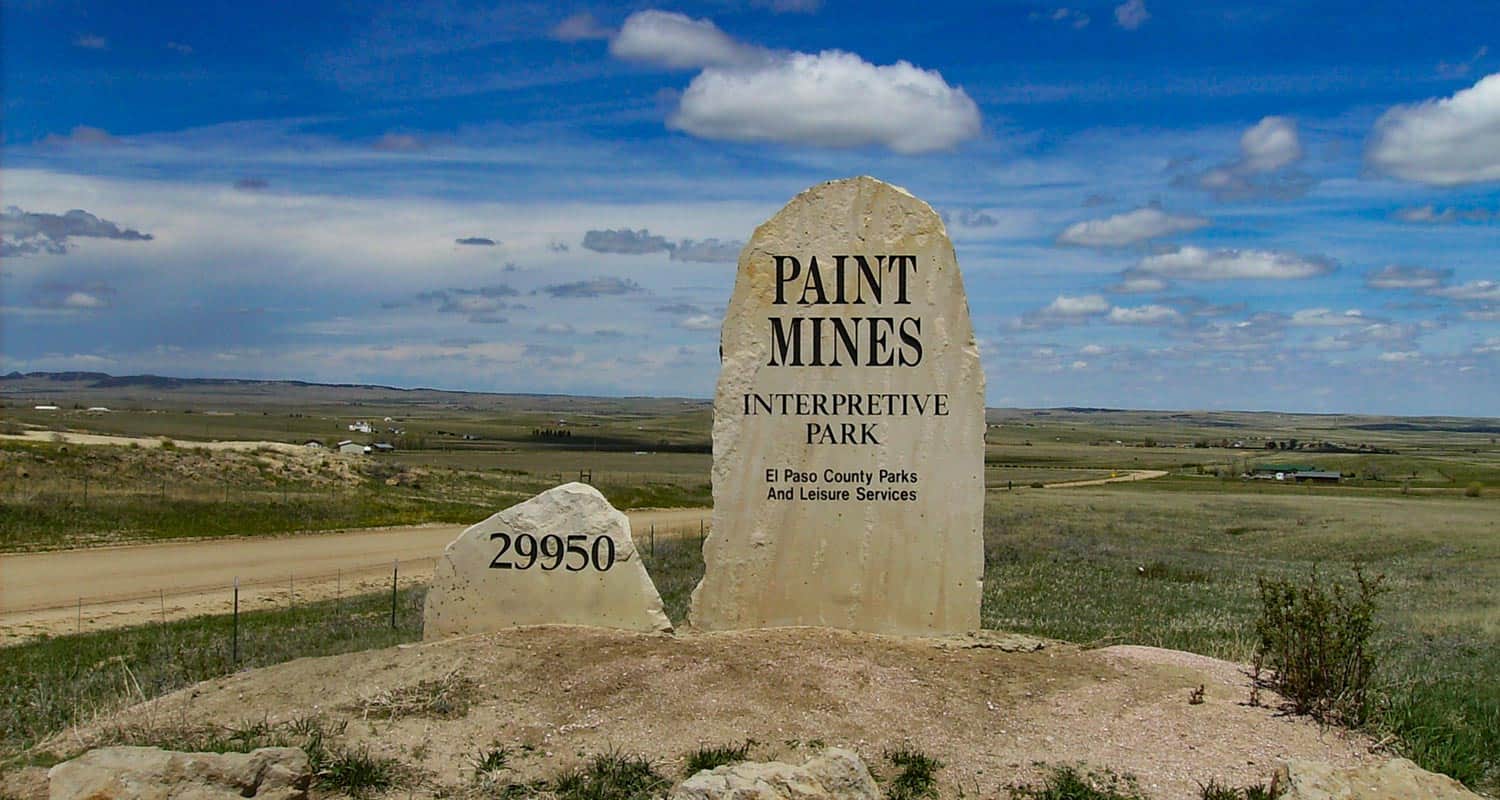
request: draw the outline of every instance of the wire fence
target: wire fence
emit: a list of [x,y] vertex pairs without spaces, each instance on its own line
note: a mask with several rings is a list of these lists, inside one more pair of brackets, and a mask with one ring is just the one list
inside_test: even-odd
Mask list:
[[[90,595],[85,587],[66,602],[52,601],[0,609],[0,645],[46,636],[78,634],[118,628],[166,623],[196,617],[230,617],[231,647],[236,663],[239,659],[238,629],[241,614],[315,607],[325,614],[339,615],[347,598],[358,597],[367,617],[373,593],[386,593],[389,597],[389,618],[392,629],[403,626],[400,596],[412,588],[423,588],[430,580],[437,555],[344,565],[331,569],[289,569],[272,573],[255,569],[235,577],[197,583],[190,574],[165,586],[142,585],[138,591]],[[710,530],[706,517],[693,521],[639,524],[632,531],[635,548],[648,562],[657,556],[659,546],[679,547],[685,544],[700,549]]]
[[[429,557],[344,566],[326,571],[287,572],[283,575],[258,574],[205,584],[193,583],[190,577],[172,586],[104,596],[81,593],[69,603],[7,609],[0,619],[0,639],[26,639],[38,635],[63,635],[181,620],[189,617],[230,616],[232,629],[237,633],[240,614],[272,610],[285,610],[330,604],[329,613],[338,614],[345,599],[357,596],[366,598],[374,592],[389,592],[391,628],[399,624],[398,594],[403,590],[427,584],[435,558]],[[238,636],[231,644],[238,660]]]

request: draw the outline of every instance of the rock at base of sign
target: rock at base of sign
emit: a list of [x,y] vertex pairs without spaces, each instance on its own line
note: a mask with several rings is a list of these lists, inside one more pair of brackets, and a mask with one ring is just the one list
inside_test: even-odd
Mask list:
[[856,753],[841,749],[831,749],[800,767],[780,762],[746,762],[698,772],[678,786],[671,794],[669,800],[880,800],[880,791],[867,767]]
[[1326,763],[1294,759],[1281,763],[1272,781],[1271,794],[1284,800],[1481,800],[1480,796],[1447,775],[1425,771],[1409,760],[1395,757],[1381,764],[1341,768]]
[[644,566],[632,538],[628,519],[591,486],[576,482],[555,487],[472,526],[450,544],[436,566],[424,606],[424,639],[495,631],[523,625],[574,624],[647,632],[670,632],[672,627],[663,610],[663,602]]
[[260,800],[305,800],[312,775],[307,754],[297,748],[261,748],[248,753],[194,753],[170,751],[152,747],[109,747],[92,750],[72,760],[58,764],[49,771],[49,797],[53,800],[229,800],[254,797]]

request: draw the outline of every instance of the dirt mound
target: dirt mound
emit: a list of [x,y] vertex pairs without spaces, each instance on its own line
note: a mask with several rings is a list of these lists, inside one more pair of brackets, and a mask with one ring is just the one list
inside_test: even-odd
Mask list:
[[[267,719],[273,723],[313,715],[350,720],[345,736],[428,776],[417,796],[434,796],[467,783],[474,753],[496,744],[512,747],[517,778],[547,775],[592,753],[620,750],[648,755],[668,774],[680,774],[684,756],[700,745],[756,741],[751,757],[800,759],[821,745],[849,747],[876,765],[887,748],[912,746],[945,762],[939,777],[943,796],[1004,796],[1000,787],[1041,777],[1040,764],[1079,764],[1135,774],[1153,798],[1197,798],[1199,782],[1242,784],[1265,781],[1279,759],[1298,757],[1351,765],[1362,761],[1370,743],[1361,737],[1246,705],[1249,682],[1237,665],[1169,651],[1127,647],[1088,651],[1071,645],[990,634],[979,640],[904,639],[818,629],[784,629],[664,636],[564,627],[539,627],[325,658],[305,659],[200,684],[57,738],[55,748],[70,751],[107,738],[112,725],[187,726]],[[444,697],[445,714],[390,715],[381,698],[417,696],[431,687],[459,687],[463,697]],[[1201,704],[1188,701],[1198,686],[1205,687]]]

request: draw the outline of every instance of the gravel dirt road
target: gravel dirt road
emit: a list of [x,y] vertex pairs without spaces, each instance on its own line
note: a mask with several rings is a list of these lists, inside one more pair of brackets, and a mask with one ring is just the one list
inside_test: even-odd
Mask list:
[[[96,548],[0,556],[0,646],[44,634],[62,634],[230,611],[234,580],[239,578],[241,609],[252,610],[388,588],[396,563],[401,584],[426,583],[441,552],[467,526],[459,525],[427,525],[276,537],[251,537]],[[709,509],[654,509],[628,512],[634,534],[642,543],[654,525],[657,535],[696,535],[700,521],[706,526],[712,517]]]
[[1051,489],[1095,486],[1113,483],[1138,481],[1163,477],[1169,474],[1166,470],[1136,470],[1123,475],[1118,475],[1108,478],[1051,483],[1045,484],[1044,488]]

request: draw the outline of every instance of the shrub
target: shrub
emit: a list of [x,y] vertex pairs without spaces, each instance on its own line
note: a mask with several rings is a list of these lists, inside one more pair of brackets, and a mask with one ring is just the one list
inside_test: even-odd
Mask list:
[[896,750],[886,752],[886,759],[901,770],[890,782],[886,791],[886,797],[890,800],[915,800],[936,797],[936,773],[943,766],[942,762],[910,747]]
[[396,760],[373,755],[362,746],[356,749],[340,749],[328,756],[326,764],[318,771],[317,780],[320,786],[341,791],[356,798],[383,791],[397,785],[401,776],[401,766]]
[[594,756],[586,765],[562,773],[553,779],[551,789],[560,800],[647,800],[665,792],[669,783],[644,756],[608,753]]
[[690,777],[704,770],[711,770],[720,766],[737,763],[746,760],[753,742],[748,740],[741,745],[701,746],[687,757],[683,775]]
[[1260,611],[1256,624],[1257,642],[1254,663],[1258,683],[1263,667],[1273,672],[1265,684],[1285,697],[1293,712],[1309,715],[1320,721],[1354,725],[1363,722],[1369,709],[1370,679],[1377,663],[1369,644],[1374,629],[1375,599],[1383,590],[1381,577],[1370,579],[1356,568],[1354,587],[1324,581],[1315,568],[1301,588],[1284,579],[1259,578]]
[[1274,796],[1268,786],[1264,784],[1257,784],[1237,789],[1219,784],[1215,781],[1211,780],[1207,785],[1200,785],[1200,800],[1273,800]]
[[1015,800],[1146,800],[1132,777],[1120,777],[1111,772],[1093,773],[1083,773],[1074,767],[1064,766],[1053,769],[1041,786],[1019,785],[1010,787],[1011,797]]
[[1477,481],[1470,483],[1465,489],[1463,494],[1467,497],[1476,498],[1481,496],[1483,491],[1483,484]]

